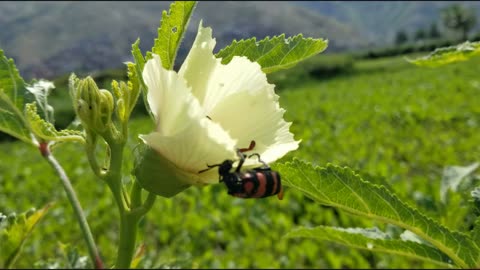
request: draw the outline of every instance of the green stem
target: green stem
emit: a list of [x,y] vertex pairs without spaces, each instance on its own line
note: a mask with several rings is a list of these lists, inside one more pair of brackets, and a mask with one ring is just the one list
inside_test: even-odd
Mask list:
[[117,257],[115,265],[115,268],[122,269],[130,268],[131,263],[134,253],[135,244],[136,240],[137,226],[139,220],[139,216],[131,213],[129,204],[124,192],[121,180],[122,174],[122,167],[124,143],[116,143],[112,140],[107,140],[109,143],[111,154],[110,167],[106,177],[106,181],[113,194],[119,210],[120,218],[120,222],[119,243],[117,253]]
[[132,209],[132,214],[138,215],[140,217],[144,216],[152,207],[157,197],[155,194],[151,193],[149,193],[147,198],[142,206],[138,207],[139,208]]
[[103,263],[100,257],[92,235],[87,221],[75,192],[68,177],[62,167],[51,153],[48,147],[48,143],[40,143],[39,149],[42,155],[49,163],[53,168],[60,178],[68,198],[72,206],[77,219],[82,231],[85,240],[87,244],[88,249],[92,262],[96,269],[103,269]]
[[125,269],[130,268],[134,253],[135,243],[136,243],[137,227],[139,219],[139,215],[133,215],[125,211],[120,218],[120,238],[117,255],[118,256],[115,265],[115,269]]
[[131,208],[132,210],[136,208],[141,206],[141,191],[142,189],[138,181],[134,181],[133,186],[131,192]]

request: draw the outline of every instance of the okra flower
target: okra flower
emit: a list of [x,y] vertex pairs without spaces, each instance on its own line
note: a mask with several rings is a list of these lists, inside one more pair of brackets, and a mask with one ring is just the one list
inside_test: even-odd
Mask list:
[[[234,57],[227,65],[221,64],[221,59],[215,58],[213,51],[216,41],[212,37],[212,31],[210,27],[204,28],[200,24],[196,38],[190,51],[178,73],[174,71],[163,68],[160,57],[154,54],[152,59],[148,60],[143,71],[143,78],[148,90],[147,100],[156,121],[156,129],[149,134],[140,136],[144,143],[153,149],[164,165],[168,164],[168,169],[176,171],[172,175],[187,185],[199,185],[213,183],[218,183],[219,177],[217,168],[199,174],[208,165],[218,164],[227,159],[238,160],[235,149],[248,147],[251,141],[255,141],[255,148],[245,154],[258,153],[263,161],[270,163],[280,158],[290,151],[297,149],[299,142],[294,140],[293,134],[288,131],[291,124],[283,119],[284,109],[280,108],[277,96],[274,91],[274,85],[268,83],[266,75],[262,71],[260,65],[244,57]],[[261,166],[257,157],[247,158],[244,164],[244,168]],[[155,181],[167,181],[156,175]],[[156,185],[150,182],[147,186]]]

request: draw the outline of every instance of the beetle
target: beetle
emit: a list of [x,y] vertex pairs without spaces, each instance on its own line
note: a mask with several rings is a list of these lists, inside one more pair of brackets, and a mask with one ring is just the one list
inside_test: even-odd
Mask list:
[[[233,167],[234,161],[228,159],[219,164],[211,165],[206,164],[208,168],[198,172],[201,173],[211,169],[215,167],[219,167],[218,172],[220,176],[220,182],[224,182],[228,190],[228,194],[240,198],[262,198],[276,195],[281,201],[283,198],[283,188],[281,184],[281,179],[280,175],[277,171],[273,171],[260,157],[259,153],[255,153],[247,157],[243,152],[249,151],[253,149],[255,145],[255,141],[252,140],[248,148],[241,148],[236,151],[240,159],[239,163],[234,172],[230,172]],[[242,172],[240,171],[244,161],[253,156],[257,156],[259,161],[263,164],[263,166],[255,168]]]

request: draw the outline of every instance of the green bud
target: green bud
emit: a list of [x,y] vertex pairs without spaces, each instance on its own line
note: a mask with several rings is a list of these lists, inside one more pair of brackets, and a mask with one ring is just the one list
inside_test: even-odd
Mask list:
[[112,94],[108,90],[102,89],[101,91],[100,89],[101,97],[100,105],[101,115],[101,123],[102,127],[107,125],[111,123],[111,117],[113,112],[114,106],[114,100]]
[[76,106],[78,113],[83,125],[87,128],[97,130],[98,126],[96,122],[100,116],[100,102],[101,98],[99,89],[93,79],[90,76],[86,78],[79,81],[77,87],[76,102]]
[[120,119],[120,121],[124,122],[126,121],[125,104],[124,100],[122,99],[121,99],[117,101],[117,110],[116,110],[118,118]]
[[112,80],[111,87],[112,85],[112,89],[116,99],[118,100],[118,99],[122,98],[123,95],[122,94],[120,90],[118,82],[116,80]]
[[75,98],[76,111],[83,124],[86,128],[98,133],[103,133],[108,129],[111,122],[111,117],[114,107],[114,100],[112,94],[107,90],[100,90],[94,80],[90,76],[83,79],[79,80],[77,84]]

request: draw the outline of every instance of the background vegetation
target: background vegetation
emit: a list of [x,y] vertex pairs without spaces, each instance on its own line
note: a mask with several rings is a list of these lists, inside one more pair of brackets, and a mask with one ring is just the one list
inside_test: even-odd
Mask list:
[[[346,55],[335,56],[338,62],[321,54],[296,69],[272,74],[271,82],[279,82],[280,104],[287,109],[286,118],[294,123],[291,128],[297,139],[303,139],[300,148],[283,159],[298,157],[322,166],[328,163],[343,165],[370,173],[366,177],[385,183],[401,198],[440,220],[449,228],[455,229],[466,224],[460,212],[464,205],[453,205],[458,211],[447,212],[440,203],[440,183],[444,167],[452,165],[466,166],[478,160],[480,134],[478,130],[480,118],[480,100],[472,97],[478,96],[480,84],[476,69],[480,60],[476,59],[435,69],[426,69],[413,66],[400,57],[350,61]],[[153,209],[141,224],[140,239],[146,244],[146,255],[139,266],[146,267],[243,268],[287,268],[334,268],[437,267],[426,263],[393,256],[354,250],[335,244],[307,239],[284,239],[283,235],[297,226],[327,225],[349,227],[385,226],[312,203],[300,193],[287,190],[283,202],[273,198],[261,200],[244,200],[227,196],[224,185],[214,185],[202,189],[192,188],[171,199],[159,198]],[[16,267],[58,267],[66,265],[61,243],[74,247],[82,255],[86,255],[84,244],[59,181],[35,150],[17,142],[3,142],[0,146],[1,191],[0,212],[22,211],[54,201],[55,205],[51,208],[25,246],[25,259],[18,261]],[[71,177],[104,258],[114,258],[111,242],[116,241],[116,209],[104,185],[95,181],[79,146],[66,144],[58,147],[56,155]],[[318,77],[312,70],[325,68],[323,62],[338,63],[338,69],[344,70],[348,76]],[[132,134],[152,129],[152,122],[140,112],[132,123]],[[130,148],[134,147],[138,139],[131,137]],[[68,99],[58,94],[58,101]],[[59,81],[57,94],[63,88]],[[57,110],[57,119],[64,113]]]
[[[413,58],[422,51],[448,45],[457,40],[446,38],[444,31],[434,34],[433,23],[428,30],[418,27],[416,32],[403,32],[398,28],[396,45],[350,53],[322,54],[303,62],[293,69],[269,74],[269,81],[276,84],[281,106],[286,109],[285,119],[292,122],[291,130],[301,142],[299,150],[288,154],[283,161],[296,157],[321,166],[331,163],[361,171],[364,179],[383,184],[405,201],[438,220],[451,230],[470,231],[475,217],[471,216],[470,194],[459,192],[446,201],[441,199],[441,181],[448,166],[467,166],[479,161],[480,145],[480,78],[478,74],[479,58],[434,69],[416,67],[405,61],[405,57]],[[285,234],[299,226],[377,227],[394,235],[398,228],[351,216],[335,209],[318,205],[294,190],[287,189],[282,202],[275,198],[244,200],[228,196],[225,187],[220,184],[201,188],[193,187],[171,199],[158,198],[153,209],[140,224],[139,239],[145,246],[145,255],[138,267],[147,268],[438,268],[433,264],[401,257],[348,248],[337,244],[309,239],[283,238]],[[0,212],[7,215],[54,202],[25,245],[22,258],[14,265],[19,268],[64,268],[88,266],[87,252],[77,224],[59,181],[35,149],[13,140],[5,134],[0,135]],[[106,186],[96,181],[80,145],[64,144],[55,149],[55,154],[70,176],[84,209],[106,265],[112,265],[115,252],[113,242],[117,242],[117,210]],[[65,75],[54,77],[56,87],[50,99],[55,108],[56,126],[65,128],[74,118]],[[131,134],[150,132],[153,125],[145,113],[141,98],[132,122]],[[112,79],[124,79],[124,69],[109,69],[91,73],[100,87],[108,88]],[[130,151],[136,146],[139,138],[133,137],[128,141]],[[345,11],[340,1],[330,8]],[[125,170],[130,171],[133,165],[126,163]],[[351,11],[348,18],[353,21],[355,12]],[[47,50],[48,58],[55,54]]]

